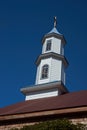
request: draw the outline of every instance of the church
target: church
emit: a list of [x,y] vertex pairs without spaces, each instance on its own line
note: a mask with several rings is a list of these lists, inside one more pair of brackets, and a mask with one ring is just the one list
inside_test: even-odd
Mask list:
[[63,34],[60,33],[57,29],[57,20],[55,16],[54,18],[54,24],[53,28],[50,32],[46,33],[42,39],[42,53],[37,58],[36,62],[37,70],[36,75],[35,84],[31,86],[21,88],[20,90],[25,96],[25,101],[20,102],[3,108],[0,108],[0,130],[8,130],[12,128],[20,128],[24,126],[25,125],[32,125],[36,123],[50,120],[61,119],[66,118],[70,120],[74,123],[78,123],[87,124],[87,90],[84,90],[76,92],[69,92],[67,87],[66,86],[66,73],[65,73],[69,63],[68,62],[64,54],[64,48],[66,44],[66,41]]

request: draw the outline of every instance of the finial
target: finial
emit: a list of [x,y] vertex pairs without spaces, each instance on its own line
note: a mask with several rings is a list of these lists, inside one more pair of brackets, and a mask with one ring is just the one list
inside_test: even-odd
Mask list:
[[54,27],[58,26],[57,25],[57,17],[55,15],[54,20]]

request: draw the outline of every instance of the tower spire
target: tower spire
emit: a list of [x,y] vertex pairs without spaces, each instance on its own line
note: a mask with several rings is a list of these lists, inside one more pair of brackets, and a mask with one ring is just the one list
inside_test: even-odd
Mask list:
[[54,20],[54,26],[56,29],[57,23],[57,17],[55,15]]
[[21,91],[24,95],[25,93],[26,99],[24,100],[31,100],[43,98],[51,97],[60,95],[68,92],[68,91],[65,86],[65,70],[68,64],[68,63],[64,55],[64,46],[66,42],[65,41],[64,37],[58,32],[56,28],[57,24],[57,19],[58,18],[54,17],[54,23],[53,28],[50,32],[45,35],[44,36],[42,40],[42,51],[41,55],[37,58],[36,62],[37,68],[36,79],[34,87],[29,87],[21,89]]

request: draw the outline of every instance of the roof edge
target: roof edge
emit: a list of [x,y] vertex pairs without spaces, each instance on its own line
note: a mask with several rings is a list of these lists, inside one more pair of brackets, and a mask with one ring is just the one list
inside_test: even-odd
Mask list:
[[34,92],[44,90],[46,90],[54,88],[58,88],[65,93],[68,92],[68,91],[64,84],[60,81],[57,81],[53,82],[43,84],[40,84],[28,87],[24,88],[21,88],[20,90],[25,96],[27,93]]
[[54,37],[62,40],[62,42],[65,46],[66,42],[66,41],[63,35],[57,34],[53,32],[48,34],[47,34],[43,36],[42,40],[42,44],[43,44],[46,38]]

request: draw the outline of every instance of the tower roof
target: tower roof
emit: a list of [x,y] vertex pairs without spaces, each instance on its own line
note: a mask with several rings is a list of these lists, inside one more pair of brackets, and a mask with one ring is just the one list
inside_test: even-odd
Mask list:
[[56,33],[54,34],[62,35],[61,32],[60,34],[56,27],[55,27],[47,34]]
[[52,30],[46,34],[44,36],[42,40],[42,43],[44,43],[45,39],[51,37],[53,37],[58,38],[62,40],[62,44],[63,42],[65,45],[66,41],[63,35],[64,34],[62,34],[58,31],[56,27],[57,25],[57,19],[58,18],[54,17],[54,26]]
[[54,37],[62,40],[62,44],[63,42],[65,45],[66,41],[63,35],[60,33],[59,32],[55,26],[53,28],[49,33],[45,34],[42,40],[42,43],[44,43],[45,39],[50,37]]
[[55,15],[54,20],[54,28],[47,34],[55,33],[59,35],[63,35],[61,34],[60,34],[56,27],[57,27],[57,17]]

